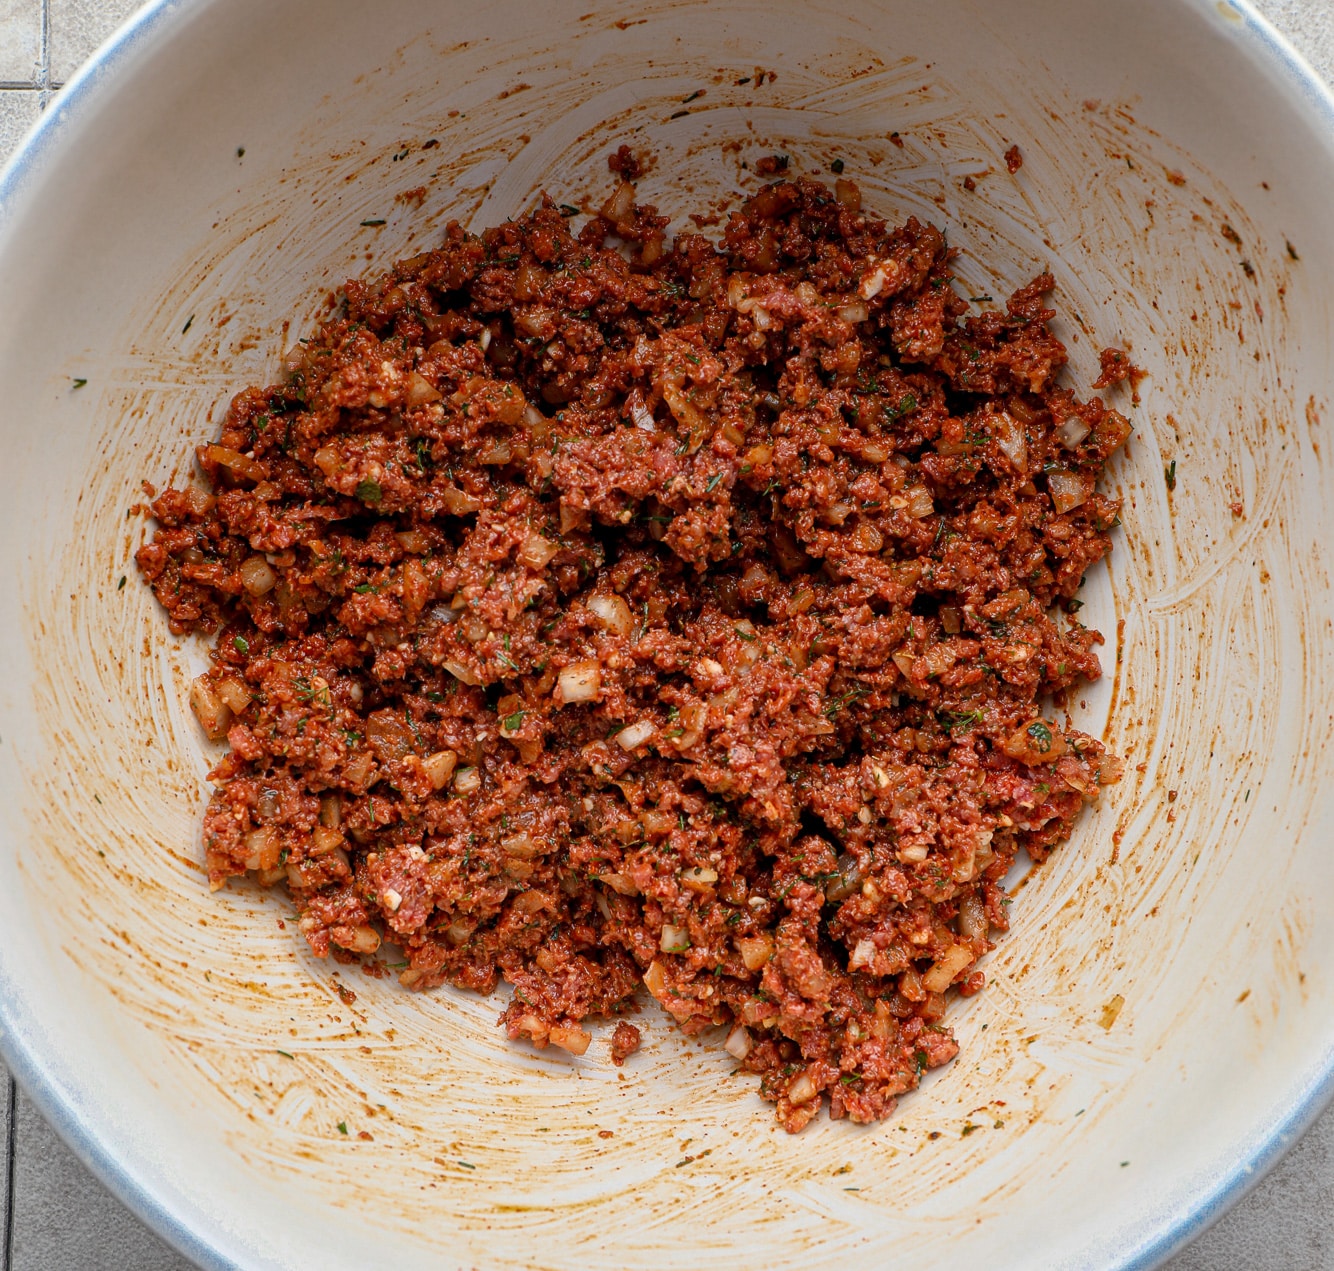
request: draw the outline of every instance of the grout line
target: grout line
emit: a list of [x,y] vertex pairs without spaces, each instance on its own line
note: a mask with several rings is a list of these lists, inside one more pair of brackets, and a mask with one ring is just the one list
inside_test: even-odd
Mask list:
[[4,1233],[3,1264],[5,1271],[12,1271],[15,1197],[14,1192],[18,1108],[17,1083],[11,1075],[8,1082],[9,1112],[7,1143],[7,1176]]
[[40,15],[41,15],[38,76],[38,85],[40,96],[39,105],[44,110],[51,96],[50,57],[50,0],[41,0]]

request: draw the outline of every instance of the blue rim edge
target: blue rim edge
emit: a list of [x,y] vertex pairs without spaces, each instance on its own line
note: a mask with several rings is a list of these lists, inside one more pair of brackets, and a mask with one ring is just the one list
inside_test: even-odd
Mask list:
[[[45,1069],[24,1036],[23,1021],[14,1017],[10,996],[0,992],[0,1052],[12,1073],[49,1123],[88,1168],[143,1222],[206,1271],[232,1271],[233,1265],[215,1245],[204,1240],[186,1217],[162,1199],[147,1181],[130,1172],[98,1130],[77,1107],[75,1100]],[[1203,1233],[1254,1186],[1296,1142],[1334,1098],[1334,1053],[1333,1049],[1283,1117],[1256,1146],[1195,1199],[1193,1205],[1117,1263],[1108,1271],[1150,1271]],[[81,112],[102,81],[111,76],[151,37],[184,10],[200,7],[209,0],[151,0],[108,39],[60,91],[0,171],[0,229],[15,196],[48,153],[58,148],[62,121]],[[1334,132],[1334,93],[1290,42],[1253,8],[1251,0],[1226,0],[1243,24],[1240,34],[1276,65]]]

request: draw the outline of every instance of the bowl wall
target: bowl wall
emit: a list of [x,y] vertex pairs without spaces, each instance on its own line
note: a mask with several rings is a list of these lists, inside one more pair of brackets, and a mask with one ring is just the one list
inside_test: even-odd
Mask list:
[[[1080,0],[690,4],[517,3],[197,2],[155,8],[67,92],[2,189],[0,427],[11,485],[0,507],[1,623],[10,633],[0,697],[0,1007],[8,1056],[79,1150],[186,1252],[213,1266],[561,1266],[832,1265],[850,1256],[1001,1268],[1148,1265],[1186,1237],[1316,1110],[1334,1061],[1330,511],[1334,504],[1329,438],[1334,116],[1247,12],[1222,3]],[[677,218],[756,185],[754,159],[781,151],[795,173],[820,175],[839,157],[875,210],[947,228],[965,295],[1003,295],[1050,266],[1075,384],[1088,389],[1101,347],[1123,344],[1146,373],[1138,406],[1114,390],[1136,433],[1110,475],[1126,506],[1110,567],[1089,580],[1087,620],[1107,633],[1104,680],[1085,695],[1080,717],[1128,760],[1127,775],[1014,900],[1015,929],[987,961],[988,991],[951,1009],[963,1052],[878,1128],[820,1121],[790,1139],[717,1046],[686,1044],[648,1007],[643,1051],[618,1072],[599,1039],[581,1062],[505,1043],[493,1001],[446,990],[422,996],[307,957],[284,898],[240,887],[209,896],[196,844],[210,758],[183,701],[203,647],[172,640],[130,559],[144,532],[140,483],[180,480],[190,445],[210,438],[233,391],[277,376],[281,350],[311,326],[339,282],[435,244],[450,217],[481,227],[527,208],[542,189],[561,202],[595,207],[610,186],[605,156],[623,140],[657,154],[640,194]],[[1025,163],[1011,176],[1002,154],[1017,142]]]

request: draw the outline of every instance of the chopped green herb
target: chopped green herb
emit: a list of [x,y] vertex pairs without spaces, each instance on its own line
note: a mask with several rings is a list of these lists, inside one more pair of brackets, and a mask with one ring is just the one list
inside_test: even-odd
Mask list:
[[276,1053],[286,1058],[290,1059],[294,1059],[294,1056],[290,1053],[280,1049],[277,1049]]
[[1041,720],[1031,723],[1026,730],[1027,735],[1031,738],[1045,751],[1050,749],[1053,739],[1052,732]]
[[355,493],[358,499],[372,506],[378,505],[382,499],[382,489],[378,482],[366,478],[357,485]]
[[72,381],[72,388],[76,390],[86,386],[88,379],[81,377],[75,377]]
[[477,1169],[476,1165],[459,1159],[457,1163],[461,1166],[468,1169],[473,1170]]
[[690,115],[689,111],[684,109],[673,113],[669,116],[669,120],[673,120]]
[[688,104],[694,101],[704,95],[705,90],[701,89],[693,92],[688,96],[682,100],[684,104]]
[[580,214],[580,209],[572,205],[566,204],[560,204],[559,208],[563,216],[567,217],[572,217]]
[[124,574],[119,579],[117,586],[117,591],[122,590],[126,586],[127,578]]
[[243,655],[248,654],[249,650],[249,643],[244,637],[236,636],[233,641],[233,645],[237,652]]
[[710,493],[718,486],[722,479],[723,473],[717,473],[708,480],[705,489],[705,493]]
[[337,1128],[340,1133],[345,1136],[349,1133],[347,1125],[345,1121],[343,1121],[338,1123]]
[[832,161],[830,165],[831,171],[837,175],[843,173],[845,165],[843,160],[840,158]]
[[187,333],[192,325],[194,320],[194,315],[192,314],[187,320],[182,329],[182,335]]
[[1164,470],[1166,484],[1169,491],[1174,491],[1176,484],[1176,462],[1174,459]]
[[524,712],[520,710],[514,712],[506,717],[502,722],[504,729],[509,732],[517,731],[521,727],[524,716]]
[[970,302],[975,303],[993,301],[993,297],[989,294],[983,294],[969,297]]
[[381,218],[365,219],[358,224],[363,227],[379,227],[386,224],[386,220]]

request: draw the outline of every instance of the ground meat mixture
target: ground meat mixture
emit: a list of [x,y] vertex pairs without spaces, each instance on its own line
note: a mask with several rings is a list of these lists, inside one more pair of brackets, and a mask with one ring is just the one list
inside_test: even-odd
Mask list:
[[[477,235],[451,224],[442,244],[372,281],[351,281],[328,320],[288,354],[283,382],[237,394],[216,441],[197,450],[204,482],[155,497],[156,531],[137,559],[176,632],[214,636],[211,669],[193,685],[192,704],[210,738],[227,740],[202,832],[212,887],[242,874],[287,887],[313,952],[395,966],[405,987],[514,988],[501,1020],[510,1038],[584,1053],[588,1017],[624,1017],[642,984],[688,1035],[723,1025],[726,1048],[794,1132],[818,1113],[872,1122],[958,1049],[945,1020],[948,991],[971,996],[984,985],[977,963],[1009,923],[1002,881],[1020,849],[1042,861],[1118,768],[1099,742],[1056,718],[1071,687],[1099,676],[1098,636],[1074,618],[1083,574],[1107,552],[1119,505],[1095,489],[1105,462],[1131,431],[1123,415],[1056,384],[1067,353],[1048,329],[1047,274],[1014,293],[1004,308],[975,311],[951,288],[950,252],[939,229],[913,219],[894,229],[863,209],[856,185],[781,178],[732,212],[719,241],[682,231],[636,200],[633,155],[617,152],[615,193],[582,227],[555,203]],[[617,1063],[637,1049],[639,1032],[621,1018],[609,1041]]]

